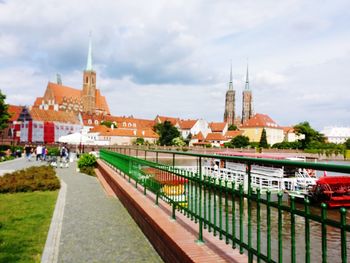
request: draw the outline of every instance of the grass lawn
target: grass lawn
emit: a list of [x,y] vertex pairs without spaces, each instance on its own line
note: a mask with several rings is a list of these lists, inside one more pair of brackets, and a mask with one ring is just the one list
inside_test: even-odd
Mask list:
[[0,262],[40,262],[51,220],[58,192],[59,191],[49,191],[41,192],[5,194],[0,194]]

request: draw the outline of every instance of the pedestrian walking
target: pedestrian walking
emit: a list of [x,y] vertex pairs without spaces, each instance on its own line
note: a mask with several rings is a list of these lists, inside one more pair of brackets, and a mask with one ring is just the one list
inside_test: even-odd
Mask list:
[[31,157],[32,148],[30,147],[31,146],[26,144],[25,147],[25,153],[27,161],[30,161]]

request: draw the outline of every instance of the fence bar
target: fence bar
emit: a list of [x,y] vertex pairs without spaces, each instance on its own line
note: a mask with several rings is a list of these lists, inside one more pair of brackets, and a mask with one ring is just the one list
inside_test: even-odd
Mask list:
[[240,220],[240,252],[242,255],[244,251],[243,248],[242,244],[244,243],[243,230],[243,205],[244,207],[243,198],[243,186],[241,183],[239,186],[239,200]]
[[345,229],[346,223],[346,210],[345,208],[341,208],[340,210],[341,220],[341,253],[342,263],[346,263],[347,261],[347,250],[346,233]]
[[260,226],[261,222],[260,205],[260,201],[261,195],[259,187],[256,192],[257,194],[257,205],[256,209],[257,231],[256,236],[257,234],[257,245],[256,243],[257,251],[257,262],[260,263],[260,259],[261,239],[261,235]]
[[305,217],[305,261],[306,263],[310,263],[310,224],[309,220],[310,210],[310,202],[307,198],[305,199],[304,200],[304,207],[306,216]]
[[322,263],[327,263],[327,226],[325,222],[327,218],[327,205],[324,203],[321,204],[321,209],[322,227],[321,225],[322,231]]
[[281,210],[282,203],[283,193],[279,192],[278,195],[278,262],[281,263],[283,262],[283,243],[282,226],[282,208]]
[[270,205],[271,201],[271,192],[268,190],[266,193],[267,199],[267,203],[266,207],[267,211],[267,256],[269,262],[271,259],[271,209]]

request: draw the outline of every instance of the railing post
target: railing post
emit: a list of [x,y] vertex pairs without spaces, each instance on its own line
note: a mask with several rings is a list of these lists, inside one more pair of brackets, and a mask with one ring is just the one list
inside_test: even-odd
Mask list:
[[172,202],[172,219],[176,220],[176,214],[175,216],[176,208],[176,202]]
[[242,247],[244,237],[243,234],[243,221],[244,209],[243,204],[244,206],[243,200],[244,196],[243,187],[241,183],[239,186],[239,203],[240,221],[240,251],[238,251],[242,254],[244,253],[243,246]]
[[236,247],[236,241],[235,243],[236,235],[236,222],[235,213],[236,215],[235,208],[235,182],[232,182],[231,188],[232,200],[232,217],[231,221],[232,225],[232,248],[235,249]]
[[251,251],[251,246],[252,248],[251,241],[252,237],[251,214],[251,191],[252,193],[251,184],[251,165],[249,162],[247,165],[248,183],[248,222],[248,262],[253,262],[253,255]]
[[341,209],[340,207],[341,223],[341,253],[342,263],[346,263],[347,261],[347,248],[346,235],[347,235],[345,227],[346,227],[346,209],[342,207]]
[[202,161],[200,156],[199,159],[199,195],[199,212],[198,210],[199,218],[199,237],[197,242],[202,243],[204,243],[203,236],[203,226],[202,209],[202,170],[201,172],[202,165]]
[[156,163],[158,163],[158,152],[156,152]]
[[267,254],[268,262],[272,261],[271,260],[271,206],[270,208],[271,200],[271,193],[268,189],[266,192],[267,198],[267,234]]
[[257,262],[260,263],[260,259],[261,245],[261,230],[260,226],[261,222],[260,207],[260,200],[261,196],[260,192],[260,188],[258,188],[256,189],[257,193],[257,202],[256,213],[257,219],[256,217],[257,223],[257,234],[256,232],[257,238],[257,245],[256,243],[257,251]]
[[321,219],[322,223],[321,228],[322,228],[321,232],[322,238],[322,263],[327,263],[327,226],[325,222],[327,218],[327,205],[324,203],[322,203],[321,206]]
[[296,262],[296,255],[295,238],[295,202],[295,197],[293,196],[290,197],[291,205],[291,262],[294,263]]
[[284,193],[280,192],[278,194],[278,262],[281,263],[283,262],[283,243],[282,226],[282,210],[281,205],[282,207],[282,200],[283,194]]
[[310,211],[310,202],[308,198],[305,198],[304,200],[305,218],[305,261],[306,263],[310,263],[310,225],[309,221]]

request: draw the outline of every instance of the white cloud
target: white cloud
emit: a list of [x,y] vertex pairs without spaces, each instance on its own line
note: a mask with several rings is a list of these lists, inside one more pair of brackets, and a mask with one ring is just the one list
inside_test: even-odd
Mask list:
[[[113,113],[153,118],[157,114],[169,114],[186,117],[202,117],[211,120],[222,120],[224,97],[229,76],[229,62],[232,58],[237,102],[236,111],[240,113],[241,93],[244,86],[245,62],[249,56],[251,84],[254,96],[255,111],[269,114],[283,124],[306,119],[319,126],[348,121],[343,116],[343,112],[349,112],[349,106],[345,101],[350,99],[348,89],[350,81],[346,70],[350,67],[349,15],[350,2],[338,0],[328,2],[292,0],[280,1],[226,1],[200,0],[192,1],[178,0],[162,1],[156,0],[146,1],[91,1],[67,0],[55,1],[33,0],[29,6],[25,1],[13,0],[0,4],[0,26],[2,30],[0,37],[0,85],[11,103],[31,104],[36,96],[42,96],[48,80],[52,80],[57,72],[61,73],[64,84],[81,88],[81,72],[85,64],[88,36],[90,29],[93,34],[94,61],[98,76],[98,86],[107,97]],[[329,111],[336,103],[337,109]]]

